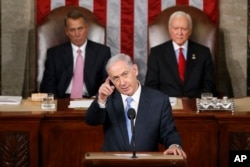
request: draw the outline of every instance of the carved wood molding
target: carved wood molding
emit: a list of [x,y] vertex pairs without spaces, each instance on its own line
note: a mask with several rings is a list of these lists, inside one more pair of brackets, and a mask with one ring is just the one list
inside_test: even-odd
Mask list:
[[229,146],[230,150],[250,150],[250,132],[231,132],[229,138],[230,138],[229,141]]
[[29,167],[30,158],[29,151],[29,134],[24,132],[25,133],[19,132],[0,132],[0,166],[3,167],[11,166],[20,167]]

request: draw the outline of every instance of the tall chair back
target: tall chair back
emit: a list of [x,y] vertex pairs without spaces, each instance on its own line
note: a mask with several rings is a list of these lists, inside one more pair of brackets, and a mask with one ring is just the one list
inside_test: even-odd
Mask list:
[[152,47],[164,42],[171,39],[170,38],[168,31],[168,21],[170,16],[173,12],[181,10],[191,15],[193,23],[193,29],[192,34],[190,37],[191,40],[209,47],[214,60],[216,59],[218,52],[218,26],[212,22],[208,16],[201,10],[197,8],[190,6],[186,6],[182,5],[184,6],[174,6],[163,10],[149,26],[148,34],[149,48],[149,49]]
[[39,91],[40,82],[41,82],[43,75],[44,69],[44,65],[46,58],[46,53],[48,48],[67,42],[69,40],[65,33],[64,28],[64,19],[68,12],[72,10],[76,9],[82,12],[85,16],[88,22],[89,27],[88,39],[100,43],[105,44],[105,30],[104,26],[100,24],[94,13],[83,7],[77,6],[64,6],[55,9],[50,12],[45,18],[41,24],[37,26],[37,86],[36,86],[38,90],[36,91]]

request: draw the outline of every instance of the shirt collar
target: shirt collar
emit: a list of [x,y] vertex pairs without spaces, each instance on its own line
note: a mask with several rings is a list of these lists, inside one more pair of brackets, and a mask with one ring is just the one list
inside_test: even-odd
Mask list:
[[77,46],[72,43],[71,44],[73,51],[73,52],[77,53],[78,49],[79,49],[83,52],[81,53],[85,53],[85,51],[87,43],[88,40],[86,40],[83,45],[79,47],[80,46]]
[[188,39],[184,44],[180,46],[178,45],[173,41],[172,41],[175,52],[177,49],[178,51],[180,47],[187,51],[188,41]]
[[[138,85],[139,83],[138,88],[132,96],[129,97],[132,97],[133,101],[136,101],[134,102],[139,103],[139,100],[141,92],[141,85],[139,81],[138,80]],[[127,97],[129,96],[127,95],[121,94],[123,102],[125,102]]]

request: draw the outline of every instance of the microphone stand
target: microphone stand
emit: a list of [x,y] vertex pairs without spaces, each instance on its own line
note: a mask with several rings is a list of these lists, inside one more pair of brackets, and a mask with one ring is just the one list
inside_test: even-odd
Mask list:
[[129,120],[131,121],[131,129],[132,133],[131,142],[132,148],[133,152],[132,150],[133,154],[131,158],[137,158],[136,154],[135,141],[135,130],[134,123],[134,119]]
[[133,152],[133,154],[131,158],[137,158],[136,154],[135,141],[135,133],[134,120],[136,116],[136,113],[134,109],[132,108],[130,108],[127,113],[128,118],[130,119],[131,131],[132,134],[131,139],[131,144]]

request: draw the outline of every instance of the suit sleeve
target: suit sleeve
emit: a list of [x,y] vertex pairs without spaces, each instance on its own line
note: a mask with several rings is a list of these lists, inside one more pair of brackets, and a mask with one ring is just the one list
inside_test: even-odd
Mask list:
[[40,87],[40,92],[48,93],[52,93],[56,94],[55,75],[55,70],[54,57],[52,51],[49,49],[48,48],[45,64],[45,68],[42,81]]
[[212,61],[212,56],[209,49],[208,50],[208,47],[206,51],[207,55],[204,66],[203,84],[202,88],[201,93],[204,92],[210,92],[214,94],[215,95],[216,95],[215,80],[215,68],[213,60]]
[[168,98],[165,98],[167,99],[163,102],[166,103],[163,105],[161,117],[160,132],[161,143],[166,147],[164,148],[168,148],[170,145],[175,144],[181,145],[181,139],[177,131],[175,124],[174,118],[173,118],[171,105]]
[[86,123],[89,125],[99,125],[104,124],[106,116],[106,109],[104,109],[100,108],[98,103],[96,99],[95,99],[90,106],[87,111],[86,116]]
[[145,81],[145,86],[147,86],[155,89],[159,89],[159,65],[157,61],[157,53],[156,49],[152,48],[150,52],[150,54],[148,60],[146,76]]

